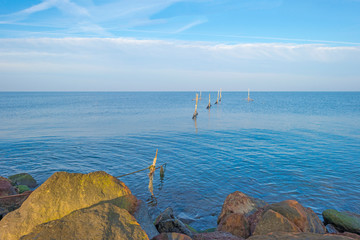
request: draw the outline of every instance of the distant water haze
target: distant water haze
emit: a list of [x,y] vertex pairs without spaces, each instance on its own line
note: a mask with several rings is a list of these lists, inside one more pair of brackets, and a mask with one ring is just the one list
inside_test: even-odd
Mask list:
[[202,91],[202,99],[198,104],[196,121],[192,120],[195,104],[195,92],[0,92],[0,163],[2,176],[25,172],[32,174],[38,182],[42,183],[55,171],[86,172],[102,170],[116,176],[144,168],[151,164],[158,148],[157,164],[167,163],[165,178],[160,181],[159,172],[155,172],[153,192],[157,202],[156,206],[149,204],[154,202],[148,189],[149,180],[146,171],[120,178],[136,196],[148,202],[153,216],[170,205],[178,215],[182,212],[198,220],[190,225],[198,229],[214,227],[223,202],[228,194],[237,190],[270,202],[296,198],[303,206],[310,207],[318,214],[328,208],[359,213],[360,165],[360,92],[249,92],[253,102],[247,102],[247,92],[227,92],[223,90],[221,103],[214,105],[218,92],[210,92],[212,107],[207,110],[209,92]]

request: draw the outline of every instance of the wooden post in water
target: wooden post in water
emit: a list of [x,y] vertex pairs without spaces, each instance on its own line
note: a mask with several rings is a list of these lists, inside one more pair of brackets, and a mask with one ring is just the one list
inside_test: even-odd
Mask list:
[[197,110],[198,98],[198,94],[196,94],[196,100],[195,109],[192,119],[195,119],[197,116],[198,115]]
[[220,89],[220,93],[219,102],[221,102],[221,87]]
[[156,165],[158,150],[157,148],[156,152],[155,159],[154,157],[153,163],[149,168],[150,171],[149,176],[152,175],[153,175],[154,172],[156,167],[155,165]]
[[201,92],[200,90],[199,100],[201,100]]
[[250,89],[248,89],[248,99],[247,97],[248,102],[252,101],[254,100],[250,98]]
[[210,92],[209,94],[209,102],[207,106],[207,109],[210,109],[211,107],[210,96]]
[[218,104],[219,100],[219,92],[218,90],[217,99],[215,103],[216,104]]

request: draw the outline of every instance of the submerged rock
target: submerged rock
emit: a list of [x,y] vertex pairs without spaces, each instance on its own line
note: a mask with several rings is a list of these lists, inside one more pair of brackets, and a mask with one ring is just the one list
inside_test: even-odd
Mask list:
[[35,188],[37,186],[37,182],[36,181],[30,174],[26,173],[20,173],[15,175],[9,176],[9,178],[13,184],[18,185],[25,185],[29,187],[30,188]]
[[155,225],[158,231],[161,233],[173,232],[187,234],[185,235],[191,236],[193,235],[192,231],[182,222],[174,216],[173,210],[171,208],[167,208],[164,212],[159,215],[155,221]]
[[345,231],[360,234],[360,215],[358,214],[353,213],[349,212],[340,212],[333,209],[329,209],[327,210],[326,210],[322,213],[325,223],[328,223],[334,225],[336,229],[340,230],[341,231]]
[[148,211],[148,209],[146,205],[143,201],[138,201],[138,206],[134,214],[134,216],[139,224],[141,225],[141,227],[146,233],[149,238],[150,239],[158,235],[159,235],[159,233],[156,228],[152,221]]
[[17,193],[11,183],[9,179],[0,176],[0,197],[12,195],[18,194]]
[[131,192],[124,183],[112,176],[104,172],[100,171],[87,174],[60,172],[55,173],[43,184],[32,193],[20,208],[6,215],[0,222],[0,239],[14,240],[19,238],[24,235],[31,233],[36,226],[41,224],[59,219],[79,209],[86,208],[103,201],[116,200],[114,204],[122,208],[127,209],[131,214],[135,210],[137,202],[135,197],[131,195]]
[[35,227],[30,234],[28,234],[20,238],[21,240],[48,239],[58,239],[75,240],[79,239],[100,240],[132,239],[136,240],[148,239],[147,235],[136,221],[134,217],[126,210],[119,207],[111,203],[100,203],[88,208],[77,210],[67,215],[60,219],[41,224]]

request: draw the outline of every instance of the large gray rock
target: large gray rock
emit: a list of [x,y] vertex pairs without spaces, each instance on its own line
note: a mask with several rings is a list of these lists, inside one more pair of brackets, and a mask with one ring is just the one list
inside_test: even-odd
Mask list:
[[152,221],[148,211],[147,204],[140,200],[138,202],[138,206],[134,214],[134,216],[141,227],[146,233],[149,238],[150,239],[151,239],[156,236],[160,234],[159,233],[156,228]]
[[53,174],[49,179],[33,192],[21,206],[20,208],[6,215],[0,222],[0,239],[13,240],[18,239],[22,236],[31,233],[36,226],[47,222],[57,220],[77,210],[89,207],[99,202],[121,198],[117,204],[131,213],[136,209],[137,200],[132,194],[125,184],[116,178],[102,171],[87,174],[60,172]]
[[360,215],[358,214],[353,213],[349,212],[340,212],[333,209],[327,209],[329,210],[325,210],[322,214],[325,222],[333,225],[337,229],[341,231],[345,231],[360,234]]
[[20,238],[22,240],[45,240],[49,239],[64,240],[76,240],[80,239],[97,240],[106,240],[129,239],[138,240],[148,239],[147,235],[136,221],[134,217],[126,210],[119,207],[111,203],[100,203],[88,208],[77,210],[67,215],[60,219],[41,224],[33,228],[32,232]]

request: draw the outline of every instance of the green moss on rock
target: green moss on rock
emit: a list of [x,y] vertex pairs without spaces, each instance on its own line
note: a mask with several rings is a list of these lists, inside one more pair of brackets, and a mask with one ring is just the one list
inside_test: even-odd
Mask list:
[[35,188],[37,186],[37,182],[36,181],[30,174],[26,173],[21,173],[19,174],[13,175],[9,177],[9,178],[13,184],[18,185],[25,185],[29,187],[30,188]]
[[333,225],[338,229],[342,231],[345,231],[360,234],[360,215],[348,212],[340,212],[333,209],[327,209],[322,213],[325,223],[329,223]]

